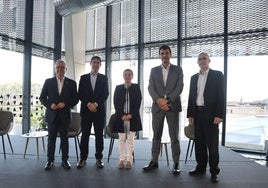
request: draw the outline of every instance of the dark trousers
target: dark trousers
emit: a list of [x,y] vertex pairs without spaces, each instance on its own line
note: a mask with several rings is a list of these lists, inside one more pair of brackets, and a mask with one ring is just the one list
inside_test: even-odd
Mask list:
[[91,133],[91,129],[92,125],[93,124],[95,135],[95,150],[96,150],[95,154],[95,158],[97,159],[101,159],[103,158],[103,154],[102,154],[104,147],[103,145],[104,141],[103,134],[104,124],[104,120],[105,116],[97,113],[92,113],[89,115],[85,116],[81,118],[81,129],[82,133],[80,147],[81,151],[80,155],[81,159],[86,160],[88,156],[89,150],[89,137]]
[[68,155],[69,151],[68,135],[69,123],[63,122],[62,122],[56,118],[54,122],[48,124],[48,141],[47,160],[53,162],[54,160],[55,151],[55,147],[57,136],[58,131],[60,135],[60,136],[61,144],[60,142],[61,147],[62,157],[62,161],[67,161],[69,157]]
[[207,119],[205,118],[207,117],[204,110],[202,109],[196,109],[196,116],[194,120],[195,138],[195,152],[198,170],[205,170],[207,165],[207,163],[209,160],[210,172],[212,175],[216,175],[219,173],[220,169],[218,168],[219,160],[219,125],[216,125],[211,122]]

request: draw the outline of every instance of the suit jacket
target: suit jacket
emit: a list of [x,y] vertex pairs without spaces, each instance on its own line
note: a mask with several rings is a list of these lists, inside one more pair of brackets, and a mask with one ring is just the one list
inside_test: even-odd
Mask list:
[[[142,130],[141,118],[140,117],[139,111],[141,103],[142,97],[140,88],[138,84],[132,84],[129,88],[129,94],[130,110],[129,114],[133,115],[130,121],[130,131],[138,131]],[[123,84],[121,85],[117,85],[114,94],[114,96],[115,118],[113,124],[113,128],[114,128],[113,132],[124,132],[123,120],[120,118],[125,114],[124,111],[125,97],[126,93],[126,89]]]
[[[59,96],[57,81],[56,77],[54,77],[46,80],[44,84],[39,98],[41,102],[46,108],[45,119],[48,123],[52,123],[55,119],[56,117],[60,118],[61,122],[63,122],[67,124],[70,123],[71,119],[71,108],[72,108],[78,103],[77,86],[75,81],[65,77],[63,86],[61,94]],[[53,103],[57,104],[60,102],[64,102],[65,106],[63,109],[53,110],[51,108],[51,104]]]
[[98,73],[95,85],[95,87],[94,92],[91,85],[90,74],[89,72],[88,74],[82,75],[80,78],[78,93],[79,98],[81,102],[81,108],[80,113],[82,117],[87,115],[91,113],[87,106],[88,102],[94,103],[95,101],[98,105],[97,109],[97,113],[100,114],[105,115],[105,102],[107,99],[109,94],[108,87],[108,80],[107,76],[102,74]]
[[170,64],[170,67],[166,84],[166,87],[164,86],[162,70],[162,67],[160,66],[155,67],[151,69],[151,71],[149,81],[148,91],[153,100],[152,108],[152,112],[157,112],[161,110],[157,104],[156,102],[158,98],[161,98],[165,96],[169,99],[169,102],[172,110],[175,111],[180,112],[181,110],[181,104],[180,95],[183,89],[184,84],[183,83],[183,72],[181,67]]
[[[204,109],[206,113],[208,119],[212,124],[213,122],[215,117],[223,118],[224,110],[224,78],[223,74],[219,71],[218,71],[210,69],[209,70],[205,87],[203,97],[204,95]],[[198,83],[199,72],[191,77],[190,85],[190,89],[188,101],[187,116],[187,118],[191,117],[195,117],[196,102],[197,96],[197,81]]]

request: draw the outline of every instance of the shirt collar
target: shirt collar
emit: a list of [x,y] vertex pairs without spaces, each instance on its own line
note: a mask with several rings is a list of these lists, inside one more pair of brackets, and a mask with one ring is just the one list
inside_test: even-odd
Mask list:
[[167,70],[169,70],[171,64],[169,63],[166,69],[163,65],[164,64],[161,64],[161,68]]
[[201,70],[199,71],[199,75],[207,75],[209,71],[209,70],[208,68],[205,72],[201,72]]

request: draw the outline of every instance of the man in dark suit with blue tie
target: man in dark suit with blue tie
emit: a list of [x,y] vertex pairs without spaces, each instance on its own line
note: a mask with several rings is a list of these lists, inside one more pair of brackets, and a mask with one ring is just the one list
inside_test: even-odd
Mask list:
[[104,144],[103,131],[105,123],[105,116],[106,112],[105,107],[105,103],[107,99],[109,94],[108,87],[108,80],[107,76],[99,73],[98,72],[101,65],[101,57],[95,56],[91,58],[90,66],[91,64],[91,72],[88,74],[82,75],[80,79],[78,92],[79,98],[81,102],[81,108],[80,112],[81,118],[81,127],[82,133],[80,147],[81,151],[80,156],[80,160],[77,164],[77,168],[82,168],[86,163],[88,156],[89,138],[91,131],[92,124],[94,125],[95,139],[95,145],[96,153],[95,151],[96,165],[99,168],[103,168],[103,162],[102,160],[103,156],[102,152],[104,147],[103,144]]
[[174,164],[173,167],[173,174],[180,174],[179,160],[180,154],[179,131],[179,113],[181,110],[181,104],[180,95],[183,89],[183,72],[181,67],[174,65],[170,63],[171,54],[171,50],[169,46],[164,45],[159,48],[159,54],[162,64],[159,66],[152,68],[150,74],[148,90],[151,97],[153,101],[152,108],[152,124],[153,130],[152,151],[152,156],[151,160],[149,164],[142,169],[145,171],[150,171],[154,169],[158,168],[158,159],[160,151],[162,133],[163,133],[164,120],[166,117],[171,141],[172,156]]
[[47,162],[45,166],[45,170],[50,170],[54,165],[55,144],[56,142],[57,134],[59,131],[61,141],[62,159],[62,165],[65,169],[69,169],[72,167],[68,161],[68,152],[69,148],[68,139],[68,133],[69,125],[71,121],[71,109],[78,103],[77,86],[75,81],[65,77],[65,73],[67,69],[65,62],[62,60],[57,60],[55,66],[55,70],[56,76],[52,78],[46,80],[43,86],[40,96],[40,100],[42,104],[46,107],[45,119],[48,124],[48,141]]
[[219,124],[222,122],[224,113],[224,103],[225,99],[224,94],[224,78],[223,74],[219,71],[213,70],[209,68],[210,58],[207,53],[203,52],[199,54],[197,62],[200,68],[199,73],[195,74],[191,77],[187,112],[187,116],[190,125],[194,126],[195,138],[195,153],[197,164],[196,168],[192,171],[189,172],[189,174],[194,176],[204,174],[206,170],[207,163],[209,162],[211,177],[211,181],[215,183],[219,181],[218,175],[220,171],[218,166],[219,162]]

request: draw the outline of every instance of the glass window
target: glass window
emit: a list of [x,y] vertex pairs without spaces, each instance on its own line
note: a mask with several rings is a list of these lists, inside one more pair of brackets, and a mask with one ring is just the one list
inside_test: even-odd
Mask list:
[[0,55],[1,59],[0,64],[1,69],[0,70],[0,110],[7,110],[12,112],[14,117],[14,123],[13,128],[11,132],[11,134],[21,134],[22,130],[22,124],[21,126],[22,116],[22,88],[23,66],[23,54],[11,51],[5,50],[0,49]]
[[43,124],[43,119],[45,111],[45,107],[40,103],[39,98],[41,91],[41,90],[46,79],[49,78],[53,77],[54,73],[54,69],[53,62],[52,60],[38,57],[34,56],[32,56],[32,61],[31,82],[31,113],[30,115],[31,119],[30,123],[31,123],[30,128],[33,130],[41,130],[46,128],[44,122]]
[[267,69],[268,71],[268,62],[267,64],[268,55],[264,56],[240,56],[236,57],[232,56],[228,58],[228,62],[227,99],[226,126],[226,146],[258,150],[263,150],[265,146],[265,140],[268,140],[268,131],[267,127],[268,123],[268,89],[265,85],[265,81],[268,80]]

